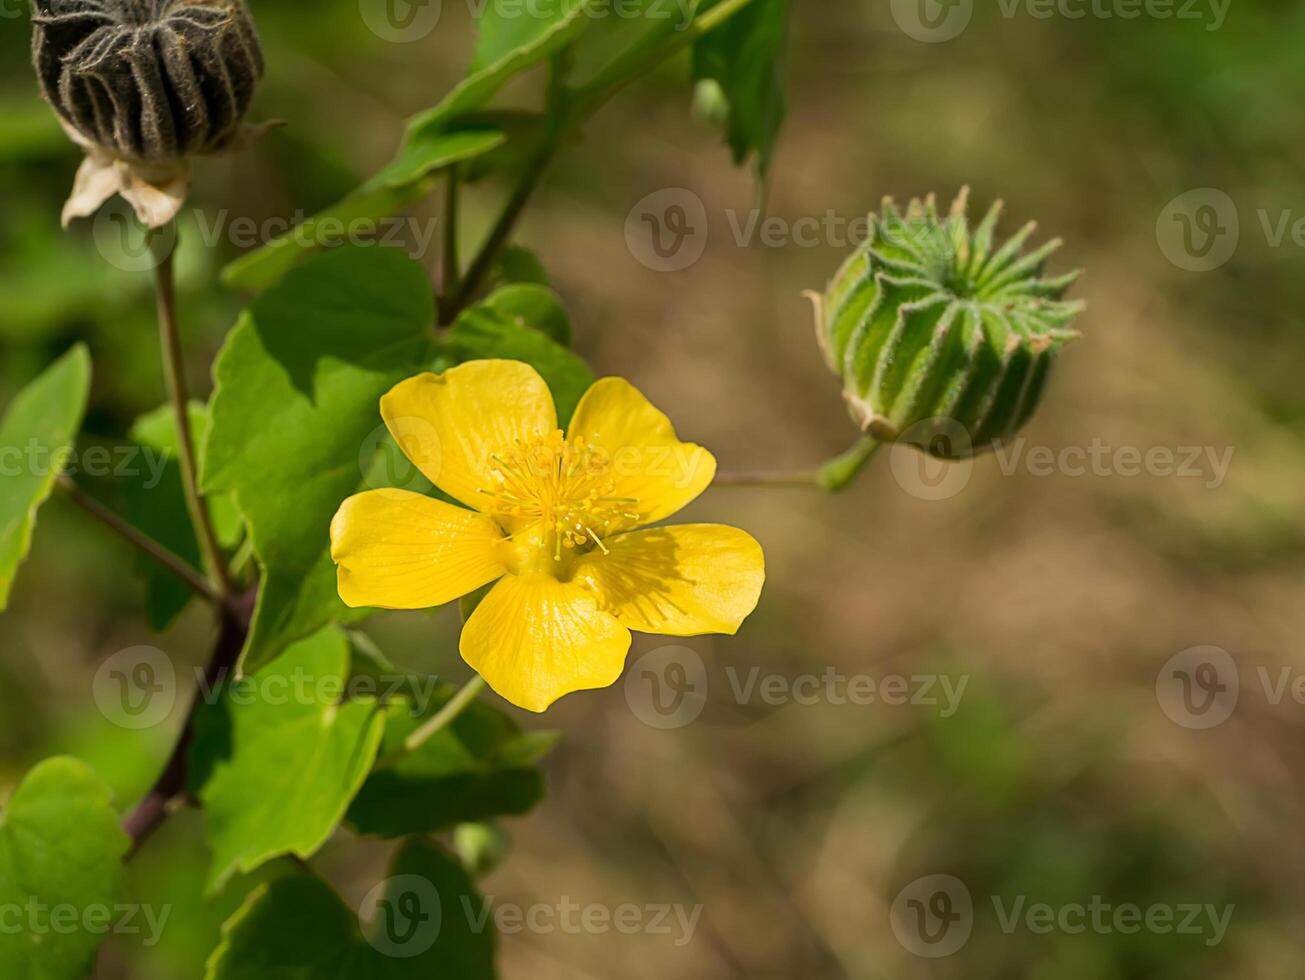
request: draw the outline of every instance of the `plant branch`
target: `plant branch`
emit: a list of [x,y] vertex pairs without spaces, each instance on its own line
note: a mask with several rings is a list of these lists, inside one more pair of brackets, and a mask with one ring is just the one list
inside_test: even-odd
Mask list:
[[757,487],[813,489],[836,493],[847,488],[883,444],[871,437],[862,437],[850,450],[814,470],[804,471],[786,471],[728,472],[717,475],[713,485],[724,487]]
[[199,491],[195,451],[188,410],[189,403],[177,317],[175,278],[176,236],[156,233],[149,235],[155,262],[155,281],[163,370],[169,398],[175,415],[180,466],[186,503],[207,571],[217,593],[224,598],[232,594],[232,586],[226,565],[216,539],[205,502]]
[[83,492],[67,474],[60,474],[56,484],[74,504],[116,533],[130,544],[180,580],[199,596],[214,604],[219,604],[223,601],[210,582],[183,559],[133,526],[109,508]]
[[713,486],[730,488],[749,487],[789,488],[794,489],[821,489],[818,470],[810,471],[746,471],[718,473],[713,482]]
[[189,755],[194,742],[195,722],[203,692],[214,690],[234,670],[246,641],[256,593],[252,590],[221,609],[219,633],[205,675],[204,683],[196,692],[181,733],[163,772],[143,800],[123,819],[122,828],[132,838],[132,848],[128,856],[132,857],[166,819],[175,802],[185,794],[187,789]]
[[572,104],[572,112],[578,122],[603,106],[622,90],[692,45],[752,4],[756,0],[724,0],[692,22],[688,28],[632,51],[600,73],[577,94]]
[[470,302],[489,274],[497,257],[508,242],[531,197],[540,184],[564,137],[577,128],[627,86],[655,69],[743,10],[756,0],[724,0],[683,31],[621,59],[587,85],[574,92],[568,92],[562,82],[566,53],[554,60],[549,93],[549,108],[553,123],[489,235],[456,291],[445,286],[445,296],[452,298],[441,305],[440,320],[442,325],[450,325]]
[[441,292],[442,297],[452,296],[459,292],[461,269],[458,238],[460,177],[457,166],[455,165],[449,169],[447,177],[444,215]]
[[555,150],[555,143],[549,141],[527,168],[491,232],[470,266],[459,288],[452,295],[452,300],[441,309],[441,323],[448,326],[465,309],[491,271],[498,256],[509,240],[532,195],[539,185]]

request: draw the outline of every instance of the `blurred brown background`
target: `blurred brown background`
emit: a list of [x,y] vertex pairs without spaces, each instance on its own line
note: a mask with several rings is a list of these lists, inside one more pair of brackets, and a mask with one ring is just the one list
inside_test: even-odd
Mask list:
[[[745,526],[765,544],[770,574],[762,606],[737,638],[638,639],[627,684],[570,698],[534,725],[564,731],[544,807],[510,826],[516,849],[484,887],[500,906],[703,907],[689,939],[670,912],[669,934],[548,928],[503,936],[502,975],[533,979],[1282,977],[1301,970],[1303,705],[1290,685],[1305,668],[1305,522],[1302,244],[1275,231],[1305,217],[1305,147],[1300,128],[1305,7],[1266,0],[1187,8],[1192,17],[1098,16],[1130,5],[980,6],[959,36],[933,44],[903,30],[908,4],[805,0],[794,10],[790,117],[771,178],[766,213],[786,221],[836,218],[805,243],[739,244],[759,189],[691,110],[685,63],[625,94],[560,158],[527,217],[519,240],[539,252],[575,319],[579,348],[600,372],[626,375],[731,470],[806,468],[843,450],[856,436],[816,347],[805,289],[822,287],[849,249],[842,227],[880,202],[971,186],[976,209],[1004,197],[1007,235],[1031,218],[1066,243],[1051,270],[1087,269],[1074,294],[1090,302],[1041,411],[1008,456],[979,459],[955,494],[923,500],[902,457],[885,451],[844,497],[794,490],[714,488],[684,516]],[[194,206],[207,216],[285,217],[329,204],[390,158],[407,115],[432,103],[458,80],[471,46],[466,5],[446,0],[440,26],[415,44],[391,44],[368,32],[355,1],[254,0],[270,62],[256,114],[290,122],[241,159],[202,164]],[[110,441],[162,400],[146,276],[116,271],[98,255],[92,226],[61,234],[55,220],[77,159],[40,104],[24,61],[29,25],[19,17],[0,20],[6,56],[0,111],[0,381],[10,392],[76,338],[89,339],[97,369],[89,439]],[[133,644],[156,644],[183,663],[201,661],[210,624],[197,608],[162,638],[151,639],[128,551],[60,501],[42,513],[35,552],[0,628],[0,785],[11,787],[38,758],[69,750],[89,760],[130,802],[150,783],[173,732],[126,733],[94,712],[91,679],[103,658]],[[99,974],[145,980],[195,976],[242,887],[212,906],[199,901],[206,856],[198,817],[172,822],[132,869],[134,888],[167,894],[176,910],[158,947],[115,939]],[[702,259],[675,273],[646,267],[627,244],[626,217],[643,197],[673,187],[702,201],[709,233]],[[1019,903],[1076,906],[1233,909],[1222,934],[1201,915],[1192,928],[1003,930],[1001,913]],[[243,301],[211,284],[234,247],[188,250],[183,308],[196,388]],[[889,909],[914,880],[952,875],[973,900],[972,936],[945,959]],[[462,679],[455,612],[377,616],[365,626],[393,660]],[[1230,230],[1227,200],[1240,224],[1235,255],[1208,272],[1185,269],[1175,213]],[[341,838],[321,862],[355,900],[380,876],[383,849]],[[828,677],[893,691],[894,679],[940,704],[839,704]],[[652,707],[653,678],[668,686],[702,666],[694,695],[669,722]],[[1029,462],[1032,449],[1101,451],[1104,470],[1082,474]],[[467,238],[488,225],[504,189],[490,183],[472,191]],[[1160,447],[1196,470],[1131,474],[1130,458]],[[1200,687],[1205,663],[1217,667],[1222,693]]]

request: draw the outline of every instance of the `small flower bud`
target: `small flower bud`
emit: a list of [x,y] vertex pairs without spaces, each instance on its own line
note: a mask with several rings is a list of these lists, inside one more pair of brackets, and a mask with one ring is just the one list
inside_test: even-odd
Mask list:
[[[86,149],[93,166],[84,167],[69,205],[73,217],[91,213],[113,193],[122,192],[153,225],[172,218],[186,193],[189,156],[220,152],[238,143],[244,134],[242,122],[263,72],[263,57],[253,23],[244,0],[33,0],[33,60],[43,93],[72,137]],[[167,200],[147,200],[151,188]]]
[[995,248],[994,235],[1002,207],[999,201],[972,232],[966,217],[968,190],[963,190],[946,218],[940,218],[933,198],[912,201],[903,216],[890,199],[884,202],[882,216],[871,216],[869,240],[846,261],[823,296],[816,295],[818,336],[830,367],[842,378],[850,413],[863,430],[880,442],[904,440],[942,458],[957,458],[982,452],[1025,425],[1038,405],[1053,362],[1062,346],[1079,335],[1070,325],[1085,304],[1062,299],[1080,273],[1043,279],[1046,260],[1061,244],[1055,240],[1025,256],[1022,248],[1036,227],[1032,222],[1005,244]]

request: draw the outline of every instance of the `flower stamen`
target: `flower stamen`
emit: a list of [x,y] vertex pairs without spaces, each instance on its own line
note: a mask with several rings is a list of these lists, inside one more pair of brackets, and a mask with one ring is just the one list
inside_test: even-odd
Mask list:
[[638,524],[637,499],[618,496],[610,454],[581,437],[568,441],[559,429],[531,442],[516,441],[511,449],[490,455],[493,488],[479,490],[490,500],[486,511],[506,525],[510,532],[540,529],[555,562],[562,563],[566,551],[581,551],[597,546],[605,555],[608,551],[602,540],[622,527]]

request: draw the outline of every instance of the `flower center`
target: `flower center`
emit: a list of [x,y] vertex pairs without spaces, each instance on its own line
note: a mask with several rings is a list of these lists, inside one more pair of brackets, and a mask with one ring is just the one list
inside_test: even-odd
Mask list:
[[518,442],[510,449],[490,456],[493,485],[480,491],[490,500],[486,510],[499,521],[525,550],[518,563],[540,571],[548,568],[538,560],[546,555],[555,566],[573,553],[598,548],[607,552],[602,540],[623,524],[637,522],[636,499],[618,496],[611,458],[603,449],[589,445],[583,437],[568,441],[560,430],[527,443]]

